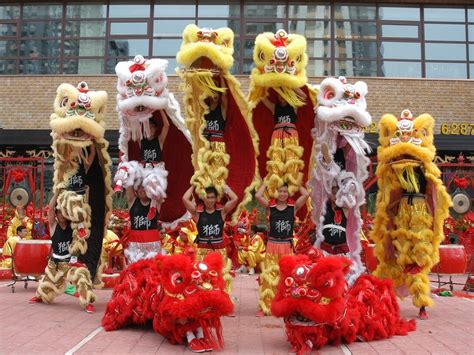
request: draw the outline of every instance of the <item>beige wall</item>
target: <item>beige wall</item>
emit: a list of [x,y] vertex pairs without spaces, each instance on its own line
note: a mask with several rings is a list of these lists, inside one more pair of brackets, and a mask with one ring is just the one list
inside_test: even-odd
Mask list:
[[[436,133],[439,133],[441,122],[474,123],[474,80],[468,80],[393,79],[383,78],[355,78],[348,81],[363,80],[367,82],[369,93],[367,97],[369,111],[376,121],[385,113],[399,114],[402,109],[409,108],[416,115],[427,112],[433,115],[437,121]],[[83,80],[87,81],[91,89],[98,89],[108,91],[109,97],[107,119],[107,129],[118,129],[119,124],[117,115],[115,111],[116,77],[112,75],[90,76],[82,75],[78,76],[47,75],[43,76],[0,76],[0,128],[7,129],[49,129],[49,117],[52,112],[56,89],[62,82],[68,82],[74,85]],[[171,76],[169,82],[169,88],[181,103],[181,96],[179,92],[179,79],[175,76]],[[238,76],[245,94],[248,92],[248,76]],[[309,83],[318,84],[323,78],[311,78]]]

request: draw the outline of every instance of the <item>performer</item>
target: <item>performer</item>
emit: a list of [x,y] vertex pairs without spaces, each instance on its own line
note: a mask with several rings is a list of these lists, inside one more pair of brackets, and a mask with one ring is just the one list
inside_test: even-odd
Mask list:
[[211,29],[188,25],[183,32],[183,40],[180,50],[177,54],[177,61],[182,67],[177,72],[183,81],[186,122],[193,138],[193,156],[192,160],[195,172],[191,181],[199,198],[204,199],[206,194],[205,189],[211,185],[216,189],[218,201],[223,197],[225,184],[229,185],[241,201],[233,217],[234,222],[246,203],[252,199],[251,192],[256,184],[256,153],[257,137],[247,113],[247,104],[238,82],[230,72],[233,62],[233,46],[234,34],[230,28]]
[[[151,204],[149,210],[149,220],[153,220],[160,204],[162,208],[160,218],[166,228],[174,229],[180,221],[188,219],[190,215],[185,215],[186,211],[179,201],[186,190],[193,172],[192,165],[188,158],[191,153],[191,137],[181,115],[179,104],[167,88],[168,79],[166,73],[167,61],[160,59],[146,59],[138,54],[132,61],[119,62],[115,69],[117,76],[117,108],[120,120],[120,132],[119,145],[121,161],[114,179],[116,191],[120,191],[124,188],[143,186]],[[172,185],[168,186],[168,181],[173,181]]]
[[[301,183],[303,176],[301,169],[305,163],[301,160],[303,149],[299,146],[298,133],[296,128],[297,118],[297,107],[292,106],[280,95],[276,93],[277,99],[276,104],[265,96],[262,100],[265,106],[271,111],[274,121],[274,127],[271,139],[271,145],[267,152],[268,161],[267,162],[267,174],[264,180],[265,185],[275,188],[282,185],[283,179],[289,180],[298,187]],[[301,100],[306,100],[307,96],[300,88],[296,88],[295,92]],[[275,194],[269,193],[272,197]]]
[[107,92],[90,90],[86,82],[81,82],[75,87],[69,84],[63,84],[58,87],[54,105],[54,112],[51,116],[50,125],[52,129],[54,164],[54,193],[58,195],[58,205],[63,216],[71,223],[71,227],[74,231],[69,252],[74,256],[78,256],[81,262],[86,264],[94,282],[100,282],[100,275],[97,274],[104,234],[105,234],[112,205],[110,179],[110,169],[111,161],[107,151],[108,143],[104,138],[105,126],[105,113],[107,98]]
[[79,294],[79,299],[81,306],[85,307],[86,313],[94,313],[95,309],[92,303],[95,301],[95,296],[92,290],[91,274],[84,264],[77,262],[77,258],[72,256],[68,251],[73,239],[73,230],[71,224],[57,207],[58,194],[55,194],[49,203],[48,218],[52,243],[52,255],[45,270],[45,274],[40,280],[35,296],[30,299],[30,303],[38,303],[40,302],[51,303],[57,295],[64,293],[67,282],[74,284]]
[[310,184],[312,191],[311,199],[312,203],[312,215],[316,224],[317,238],[315,246],[332,255],[338,254],[346,256],[352,260],[350,272],[346,274],[348,283],[352,285],[355,281],[365,270],[360,257],[361,250],[360,235],[363,222],[360,213],[360,208],[365,202],[365,192],[363,184],[368,176],[368,169],[370,162],[368,155],[371,149],[364,139],[364,129],[370,126],[372,120],[370,115],[367,111],[367,104],[365,98],[368,92],[366,83],[359,81],[353,84],[348,83],[345,77],[327,78],[322,81],[317,98],[319,103],[314,122],[315,127],[312,132],[314,139],[314,157],[312,177]]
[[292,34],[288,35],[284,30],[280,30],[275,33],[264,33],[257,36],[253,56],[255,67],[252,71],[249,98],[250,116],[259,136],[259,173],[267,187],[267,193],[271,199],[277,198],[279,188],[286,182],[290,196],[298,192],[301,182],[307,180],[309,164],[311,153],[312,139],[310,134],[313,123],[310,117],[314,115],[315,98],[316,94],[307,84],[307,78],[305,68],[308,61],[306,51],[306,41],[303,36]]
[[232,291],[232,278],[229,273],[232,267],[232,262],[227,256],[223,238],[224,224],[225,219],[228,213],[234,209],[238,201],[238,197],[228,185],[225,189],[225,193],[228,199],[224,206],[220,206],[217,202],[218,191],[213,187],[206,188],[206,195],[202,203],[196,204],[193,198],[194,186],[191,186],[183,196],[182,200],[186,208],[193,216],[197,222],[198,235],[195,240],[197,247],[197,259],[201,260],[209,253],[213,251],[218,251],[221,255],[224,261],[223,278],[226,283],[225,290],[230,296]]
[[262,271],[262,267],[263,268],[261,264],[264,260],[265,256],[265,243],[259,229],[257,225],[252,225],[251,228],[251,235],[250,233],[248,244],[243,246],[239,248],[238,255],[239,262],[242,266],[242,270],[247,271],[249,275],[254,275],[256,266],[258,265]]
[[131,228],[128,237],[128,245],[124,252],[129,264],[137,261],[141,259],[151,259],[161,252],[161,244],[160,233],[158,229],[158,219],[161,206],[161,201],[157,203],[153,219],[149,219],[151,204],[151,200],[147,195],[144,187],[140,185],[136,191],[131,187],[127,187],[127,197],[129,209]]
[[4,244],[2,250],[2,254],[3,262],[0,264],[2,268],[12,268],[13,265],[12,260],[15,247],[18,241],[23,239],[27,239],[27,228],[21,225],[16,228],[16,235],[10,236]]
[[[157,134],[158,130],[156,122],[153,118],[149,120],[150,135],[149,137],[145,137],[140,141],[141,154],[141,158],[145,166],[145,172],[157,166],[162,169],[164,169],[164,164],[162,160],[162,154],[164,143],[169,131],[169,121],[166,115],[162,110],[160,112],[163,124],[160,134]],[[157,203],[156,199],[152,198],[150,204],[148,219],[152,220],[155,216],[157,212]]]
[[284,185],[277,189],[278,195],[277,199],[268,201],[264,195],[266,187],[263,183],[257,192],[255,196],[259,203],[267,209],[270,227],[262,273],[261,272],[260,279],[259,295],[260,295],[258,316],[270,315],[271,302],[275,296],[279,278],[279,270],[278,263],[282,256],[293,254],[292,246],[293,234],[294,229],[295,215],[300,208],[304,206],[309,197],[309,192],[301,185],[299,191],[301,195],[295,202],[289,197],[288,186]]
[[17,233],[17,228],[22,225],[26,227],[27,234],[25,239],[32,239],[31,230],[32,232],[33,225],[30,218],[26,215],[24,206],[17,206],[15,209],[15,214],[13,218],[10,222],[8,226],[7,233],[7,239],[13,236]]
[[434,119],[428,114],[423,114],[415,118],[409,110],[404,110],[399,118],[389,114],[383,116],[380,121],[377,175],[378,180],[377,207],[371,238],[375,243],[375,254],[379,263],[374,275],[384,278],[389,278],[393,280],[398,295],[403,297],[409,294],[413,296],[413,304],[419,308],[419,319],[427,319],[426,307],[434,305],[430,295],[430,285],[428,274],[433,266],[439,262],[439,245],[444,238],[443,228],[444,220],[449,214],[451,199],[442,183],[440,171],[433,161],[436,151],[433,142]]

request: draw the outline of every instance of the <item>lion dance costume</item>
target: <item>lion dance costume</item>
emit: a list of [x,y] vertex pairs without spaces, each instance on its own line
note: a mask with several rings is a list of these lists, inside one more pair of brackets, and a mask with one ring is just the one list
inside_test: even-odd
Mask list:
[[[310,159],[312,142],[310,132],[313,122],[312,118],[315,102],[314,93],[307,84],[307,78],[305,69],[308,59],[306,52],[306,39],[302,36],[294,34],[288,35],[284,30],[279,30],[276,34],[270,33],[264,33],[257,36],[253,56],[256,68],[252,69],[249,99],[249,108],[254,126],[259,136],[259,155],[258,160],[260,177],[263,177],[271,198],[277,198],[277,189],[286,182],[290,196],[297,192],[303,181],[307,181],[308,164]],[[267,98],[275,104],[275,114],[271,112],[261,100]],[[277,110],[282,111],[281,119],[277,121]],[[287,103],[284,107],[280,105],[279,98]],[[300,90],[306,97],[302,97],[294,89]],[[282,112],[288,109],[292,111],[289,115]],[[289,117],[294,113],[295,118]]]
[[[256,167],[255,153],[257,142],[256,134],[247,114],[247,104],[240,87],[240,84],[230,72],[233,62],[233,48],[234,34],[230,28],[211,29],[188,25],[183,32],[183,40],[180,50],[177,54],[177,62],[183,67],[177,71],[183,82],[186,123],[193,138],[193,152],[192,159],[195,172],[192,178],[192,183],[199,198],[205,197],[205,188],[211,186],[216,188],[219,200],[223,197],[225,184],[229,185],[242,202],[238,208],[239,212],[251,199],[251,191],[254,187]],[[221,101],[217,111],[226,110],[221,116],[210,110],[208,100],[217,99]],[[237,210],[234,215],[237,220]],[[225,100],[226,106],[221,105]],[[224,117],[224,123],[220,116]]]
[[[188,25],[183,32],[183,40],[180,50],[177,54],[177,62],[183,67],[177,71],[183,82],[186,123],[193,138],[193,151],[192,160],[195,172],[191,180],[198,198],[205,198],[205,188],[212,186],[216,189],[218,202],[223,196],[226,183],[235,192],[241,202],[234,214],[235,221],[239,212],[251,199],[251,190],[255,187],[256,165],[255,155],[257,138],[247,113],[247,105],[238,82],[230,72],[233,62],[233,46],[234,34],[230,28],[211,29]],[[217,249],[224,259],[224,278],[226,282],[226,291],[231,292],[231,274],[232,262],[227,256],[225,247]],[[214,249],[199,247],[197,251],[197,258],[201,258]],[[211,102],[217,102],[217,106],[212,109]]]
[[444,238],[443,229],[444,220],[448,216],[451,200],[440,178],[441,172],[433,162],[436,150],[433,141],[434,119],[427,113],[414,118],[409,110],[404,110],[399,118],[389,114],[382,116],[379,125],[378,165],[376,172],[378,180],[376,215],[371,236],[375,243],[375,254],[379,262],[375,275],[393,280],[397,292],[400,296],[413,295],[413,305],[420,308],[420,318],[426,317],[425,307],[433,304],[430,294],[430,285],[428,275],[432,267],[439,262],[439,245]]
[[[52,131],[54,161],[54,190],[58,195],[58,207],[65,218],[70,221],[73,232],[73,238],[69,248],[69,253],[74,256],[78,256],[79,262],[70,264],[66,261],[49,261],[44,276],[38,285],[37,295],[44,302],[49,303],[53,301],[54,297],[64,292],[66,280],[78,286],[80,303],[85,306],[95,301],[95,297],[92,291],[92,282],[97,276],[103,240],[111,207],[110,168],[111,161],[107,151],[108,143],[104,138],[105,124],[105,107],[107,99],[107,93],[103,91],[89,91],[87,83],[81,82],[77,87],[67,84],[61,84],[58,88],[50,123]],[[95,146],[96,153],[86,174],[83,163],[88,157],[91,145]],[[86,190],[76,190],[77,183],[79,182]],[[81,234],[79,230],[82,226],[86,234]]]
[[406,321],[400,317],[400,311],[391,281],[387,280],[381,280],[369,275],[360,276],[352,287],[347,291],[346,275],[349,271],[350,260],[344,257],[321,257],[318,252],[310,255],[290,256],[283,257],[280,262],[281,278],[278,288],[278,292],[272,304],[272,314],[278,317],[284,317],[287,337],[292,346],[291,352],[299,354],[309,354],[312,349],[317,350],[329,343],[337,345],[342,342],[351,343],[358,339],[365,341],[369,341],[389,338],[395,335],[405,335],[416,328],[414,320]]
[[[303,181],[307,181],[311,152],[312,140],[310,132],[313,125],[315,94],[307,84],[306,67],[308,60],[306,52],[306,39],[302,36],[294,34],[288,35],[283,29],[274,34],[270,32],[259,34],[256,39],[253,55],[254,62],[256,67],[252,70],[249,98],[249,113],[259,137],[259,175],[263,180],[271,199],[276,198],[278,188],[287,183],[289,195],[294,195],[299,189]],[[275,295],[279,275],[278,268],[279,255],[271,253],[267,248],[260,278],[260,297],[259,306],[264,314],[269,315],[271,302]],[[267,106],[266,99],[276,105],[273,113]],[[303,218],[305,213],[305,208],[301,209]]]
[[188,338],[188,346],[197,339],[202,351],[209,351],[223,346],[223,337],[220,317],[230,314],[233,308],[232,302],[224,289],[224,282],[222,276],[222,257],[217,253],[210,253],[201,261],[194,261],[189,257],[183,254],[168,256],[159,255],[155,259],[141,260],[131,265],[122,273],[118,282],[114,289],[113,294],[102,320],[103,327],[108,331],[119,329],[125,326],[134,324],[143,325],[148,321],[152,321],[154,330],[166,338],[173,344],[183,344]]
[[319,106],[316,110],[315,126],[313,130],[314,146],[314,165],[311,183],[312,187],[313,220],[317,222],[317,237],[316,246],[329,254],[345,254],[352,260],[351,271],[348,275],[350,285],[364,270],[360,257],[361,248],[360,235],[362,224],[360,208],[365,202],[365,192],[363,183],[368,176],[369,157],[370,148],[364,139],[364,128],[369,127],[372,121],[370,115],[366,110],[367,104],[365,98],[367,94],[367,85],[360,81],[352,85],[348,83],[345,77],[327,78],[322,81],[318,95]]
[[[116,190],[133,186],[136,190],[141,184],[151,201],[150,206],[151,213],[150,220],[155,216],[157,202],[166,200],[161,207],[159,218],[169,227],[171,222],[175,227],[179,221],[187,218],[184,208],[180,202],[192,172],[192,165],[188,163],[191,152],[191,139],[180,112],[179,104],[167,88],[168,79],[165,71],[168,64],[166,60],[158,59],[147,60],[138,54],[133,61],[119,62],[116,67],[116,73],[118,77],[117,88],[117,109],[121,122],[119,144],[121,159],[115,178]],[[127,258],[132,262],[142,258],[154,257],[160,249],[160,235],[156,233],[147,237],[130,235],[129,240],[129,245],[126,251]],[[150,120],[160,129],[163,125],[163,116],[171,122],[168,133],[162,147],[151,150],[154,155],[148,154],[144,146],[148,138],[156,141],[155,137],[151,137]],[[174,181],[168,188],[168,180]]]

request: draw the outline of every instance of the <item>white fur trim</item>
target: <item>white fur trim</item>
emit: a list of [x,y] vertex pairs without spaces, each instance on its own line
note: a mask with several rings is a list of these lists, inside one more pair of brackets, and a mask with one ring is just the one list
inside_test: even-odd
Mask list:
[[144,168],[142,171],[143,176],[143,180],[142,184],[145,189],[147,195],[150,199],[159,201],[166,198],[167,180],[168,172],[164,168],[160,167]]

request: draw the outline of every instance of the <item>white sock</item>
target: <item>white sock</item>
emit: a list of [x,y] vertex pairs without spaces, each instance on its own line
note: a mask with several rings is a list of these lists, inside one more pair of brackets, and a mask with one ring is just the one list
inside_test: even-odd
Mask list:
[[196,331],[196,335],[198,339],[204,338],[203,337],[203,331],[202,327],[199,327]]
[[188,343],[189,344],[194,338],[195,340],[195,336],[193,332],[189,331],[185,333],[187,334],[186,335]]

